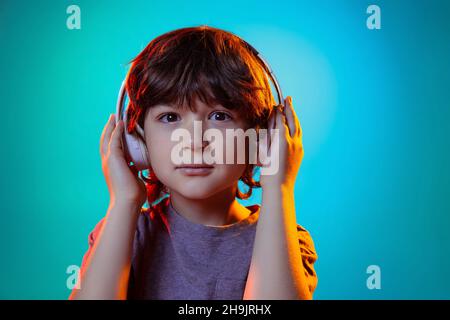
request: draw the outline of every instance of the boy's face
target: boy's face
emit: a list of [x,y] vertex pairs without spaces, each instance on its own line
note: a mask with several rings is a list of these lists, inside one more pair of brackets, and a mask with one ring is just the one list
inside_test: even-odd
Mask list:
[[[145,117],[144,124],[145,140],[147,147],[151,166],[157,177],[169,190],[173,190],[187,198],[194,199],[201,199],[206,198],[226,189],[234,186],[245,171],[247,158],[245,154],[245,144],[233,138],[227,138],[226,129],[241,129],[245,131],[249,126],[238,110],[229,110],[220,105],[212,106],[207,105],[197,98],[194,105],[194,112],[187,108],[175,108],[169,105],[158,105],[149,109]],[[193,169],[179,168],[183,165],[194,164],[194,158],[200,159],[199,164],[213,166],[207,169]],[[223,155],[218,163],[208,163],[205,159],[206,154],[215,155],[221,151]],[[214,129],[214,136],[220,134],[224,143],[220,143],[213,138],[203,136],[207,129]],[[184,134],[182,139],[171,141],[171,137],[174,132]],[[177,155],[189,155],[181,163]],[[226,159],[226,154],[232,152],[233,157]],[[238,157],[238,150],[244,157],[244,161]],[[214,148],[215,152],[210,152]]]

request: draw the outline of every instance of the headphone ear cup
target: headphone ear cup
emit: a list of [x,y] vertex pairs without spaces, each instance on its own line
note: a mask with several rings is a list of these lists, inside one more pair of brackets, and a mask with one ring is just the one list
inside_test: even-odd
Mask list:
[[146,145],[142,138],[135,134],[139,143],[140,143],[140,149],[142,158],[142,162],[141,169],[138,170],[146,170],[150,168],[150,160],[148,156],[148,150]]
[[147,154],[147,149],[144,142],[142,140],[135,132],[129,133],[125,129],[124,135],[124,139],[126,151],[130,159],[133,163],[136,169],[140,171],[145,170],[149,168],[149,164]]
[[125,113],[124,118],[125,129],[124,130],[124,135],[125,149],[130,159],[133,163],[136,170],[140,171],[148,169],[150,166],[148,160],[147,153],[147,149],[143,140],[144,132],[142,128],[137,124],[134,131],[130,133],[127,131],[128,117],[128,113]]

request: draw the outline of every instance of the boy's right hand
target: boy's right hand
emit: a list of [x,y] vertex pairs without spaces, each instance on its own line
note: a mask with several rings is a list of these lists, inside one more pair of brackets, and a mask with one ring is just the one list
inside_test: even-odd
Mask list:
[[124,124],[122,120],[115,124],[115,115],[111,114],[108,121],[103,130],[100,143],[100,149],[102,164],[102,168],[110,194],[110,201],[116,204],[135,206],[141,207],[144,203],[146,199],[146,190],[144,182],[138,176],[138,172],[129,167],[125,158],[125,154],[122,148],[121,138],[124,130]]

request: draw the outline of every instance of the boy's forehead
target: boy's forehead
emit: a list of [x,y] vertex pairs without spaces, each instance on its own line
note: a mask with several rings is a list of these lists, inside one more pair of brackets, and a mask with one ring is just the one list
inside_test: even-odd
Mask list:
[[189,108],[189,106],[187,102],[181,103],[177,102],[167,103],[161,103],[154,106],[153,108],[172,108],[170,109],[189,111],[198,112],[202,110],[206,110],[224,107],[218,102],[214,102],[210,104],[206,103],[202,101],[198,98],[194,98],[192,102],[191,108]]

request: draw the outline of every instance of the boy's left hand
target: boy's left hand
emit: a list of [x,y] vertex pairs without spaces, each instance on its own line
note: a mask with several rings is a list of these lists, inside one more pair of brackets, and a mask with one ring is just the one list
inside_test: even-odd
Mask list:
[[[294,190],[295,181],[304,153],[302,141],[302,130],[299,121],[292,104],[292,100],[289,95],[284,102],[284,114],[278,107],[269,120],[268,136],[271,137],[270,129],[279,129],[279,134],[275,136],[273,141],[269,142],[269,153],[266,153],[267,145],[264,138],[260,143],[260,147],[264,150],[263,154],[268,154],[272,157],[279,156],[279,166],[277,172],[271,175],[265,175],[261,174],[260,181],[262,188],[268,190],[272,188],[278,188],[282,186]],[[277,143],[279,146],[279,154],[271,155],[271,145]]]

